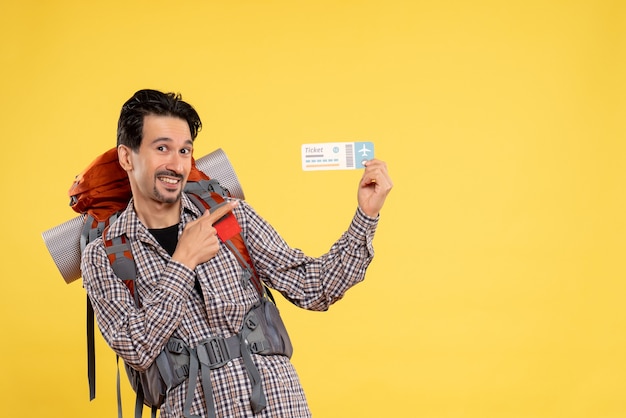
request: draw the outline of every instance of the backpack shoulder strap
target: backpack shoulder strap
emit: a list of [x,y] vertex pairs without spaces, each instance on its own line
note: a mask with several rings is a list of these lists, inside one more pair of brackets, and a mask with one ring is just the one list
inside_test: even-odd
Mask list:
[[[136,269],[129,242],[125,235],[111,240],[102,239],[111,265],[116,275],[122,279],[133,296],[136,305],[139,306],[139,301],[138,294],[134,291],[135,287],[135,283]],[[92,303],[87,295],[86,316],[87,362],[90,401],[95,398],[96,390],[95,334],[95,319]],[[88,243],[102,236],[105,236],[111,224],[117,219],[118,213],[115,213],[104,221],[98,221],[90,214],[85,215],[85,222],[81,234],[80,243],[82,252]]]
[[[86,296],[86,321],[87,355],[87,365],[90,399],[91,400],[95,399],[96,389],[95,347],[95,321],[93,307],[88,296]],[[104,229],[116,220],[119,213],[115,213],[104,221],[95,219],[92,214],[86,214],[84,218],[84,224],[81,232],[80,241],[80,247],[81,255],[88,243],[93,241],[101,236]]]
[[[141,308],[139,296],[136,290],[136,282],[137,273],[136,264],[133,257],[130,241],[125,234],[111,239],[106,239],[109,225],[102,231],[103,242],[111,267],[118,278],[123,281],[133,297],[136,308]],[[141,418],[143,409],[144,399],[143,388],[139,380],[136,392],[135,413],[135,418]],[[118,417],[122,418],[121,401],[119,361],[119,356],[116,356],[117,362],[117,391]],[[151,418],[156,418],[157,407],[153,406],[151,409]]]
[[111,239],[105,239],[109,227],[107,226],[103,231],[103,243],[111,266],[116,276],[122,280],[133,296],[136,306],[141,307],[138,294],[135,290],[136,287],[135,282],[137,274],[136,265],[132,253],[130,243],[125,234]]
[[[266,290],[259,278],[248,250],[247,244],[241,233],[241,228],[235,216],[230,212],[214,224],[221,241],[228,247],[244,270],[243,285],[251,281],[262,299],[266,294]],[[223,195],[212,190],[207,190],[198,182],[188,183],[185,189],[190,199],[198,208],[202,213],[206,210],[214,210],[226,203]]]

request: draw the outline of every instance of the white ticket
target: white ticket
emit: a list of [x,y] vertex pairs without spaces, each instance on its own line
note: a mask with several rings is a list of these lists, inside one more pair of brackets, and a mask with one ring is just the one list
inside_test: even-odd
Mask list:
[[302,168],[304,171],[327,170],[347,170],[364,168],[363,162],[374,158],[374,146],[372,142],[333,142],[331,143],[325,143],[303,144],[301,148]]

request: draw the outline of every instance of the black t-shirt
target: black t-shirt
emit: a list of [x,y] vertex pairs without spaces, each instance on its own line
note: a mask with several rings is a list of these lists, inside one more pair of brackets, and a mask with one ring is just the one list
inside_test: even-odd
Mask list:
[[169,227],[157,229],[149,229],[149,231],[156,239],[163,248],[172,256],[176,248],[178,240],[178,223]]

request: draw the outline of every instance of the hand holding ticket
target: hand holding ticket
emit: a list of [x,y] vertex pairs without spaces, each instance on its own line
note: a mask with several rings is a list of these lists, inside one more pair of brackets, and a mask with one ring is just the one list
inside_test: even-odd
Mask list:
[[343,170],[360,169],[365,167],[363,163],[374,158],[374,144],[371,142],[334,142],[330,143],[325,143],[303,144],[301,148],[302,168],[305,171],[334,170]]
[[371,217],[376,217],[383,206],[387,196],[393,187],[393,183],[388,173],[387,167],[385,162],[377,159],[366,161],[366,167],[360,181],[357,198],[359,206],[364,213]]

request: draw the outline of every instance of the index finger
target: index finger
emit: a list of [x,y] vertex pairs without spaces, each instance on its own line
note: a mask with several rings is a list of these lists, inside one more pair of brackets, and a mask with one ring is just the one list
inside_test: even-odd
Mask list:
[[213,225],[221,220],[225,216],[231,212],[237,205],[237,201],[232,201],[230,202],[224,202],[210,210],[211,211],[207,210],[204,215],[209,223]]

